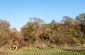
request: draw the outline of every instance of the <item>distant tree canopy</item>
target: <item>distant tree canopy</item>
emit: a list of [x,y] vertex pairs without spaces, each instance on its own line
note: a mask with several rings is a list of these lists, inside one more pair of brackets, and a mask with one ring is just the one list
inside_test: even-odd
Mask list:
[[83,13],[76,17],[76,20],[78,20],[82,23],[80,24],[84,24],[85,26],[85,13]]
[[37,47],[41,47],[39,48],[44,47],[53,47],[53,45],[64,45],[66,44],[71,46],[75,45],[73,46],[85,44],[85,14],[83,14],[85,13],[81,14],[75,18],[72,18],[68,16],[64,16],[62,20],[62,22],[58,22],[54,20],[53,19],[50,23],[46,24],[42,19],[34,17],[30,17],[27,23],[21,27],[20,31],[16,31],[18,30],[15,28],[10,28],[10,25],[8,21],[4,20],[0,20],[0,46],[6,45],[12,48],[14,44],[15,45],[19,47],[28,46]]

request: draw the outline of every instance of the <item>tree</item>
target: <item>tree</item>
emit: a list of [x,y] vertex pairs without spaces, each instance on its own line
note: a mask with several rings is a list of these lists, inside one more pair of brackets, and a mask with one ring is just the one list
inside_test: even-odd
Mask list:
[[76,17],[76,20],[78,20],[82,23],[80,24],[85,24],[85,13],[84,13],[80,14],[80,15]]
[[80,24],[81,28],[81,32],[82,30],[85,34],[85,13],[83,13],[81,14],[74,19],[79,20],[81,25]]
[[10,25],[8,21],[4,20],[0,20],[0,46],[6,44],[7,42],[7,40],[6,40],[9,35],[10,29]]
[[85,44],[84,38],[85,40],[85,13],[83,13],[81,14],[75,18],[75,19],[80,21],[80,25],[81,29],[80,28],[81,32],[83,32],[82,39],[81,37],[82,44],[84,42]]
[[9,47],[14,48],[15,45],[17,48],[21,47],[26,43],[22,43],[24,42],[23,39],[24,41],[22,34],[15,29],[17,28],[10,28],[10,32],[8,37],[7,40]]
[[28,23],[21,28],[21,33],[23,34],[24,38],[24,40],[30,42],[30,43],[34,43],[35,41],[39,39],[39,35],[43,32],[42,31],[43,26],[42,28],[43,20],[39,18],[34,18],[36,17],[32,18],[29,18],[29,19]]
[[70,17],[66,16],[64,16],[62,22],[67,25],[69,25],[69,26],[74,24],[74,19]]
[[60,25],[60,23],[59,23],[54,20],[52,20],[50,24],[51,28],[51,29],[55,29],[56,30]]

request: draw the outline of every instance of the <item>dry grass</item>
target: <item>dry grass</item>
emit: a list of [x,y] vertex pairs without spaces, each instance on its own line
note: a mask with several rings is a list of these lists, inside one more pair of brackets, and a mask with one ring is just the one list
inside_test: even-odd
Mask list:
[[12,50],[6,47],[0,47],[0,55],[8,55]]

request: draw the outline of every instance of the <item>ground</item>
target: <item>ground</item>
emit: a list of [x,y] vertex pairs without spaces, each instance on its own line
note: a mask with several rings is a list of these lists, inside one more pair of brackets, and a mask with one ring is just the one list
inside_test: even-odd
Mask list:
[[41,49],[37,48],[32,48],[24,47],[26,48],[22,48],[17,50],[13,50],[8,53],[1,53],[1,55],[84,55],[85,53],[85,52],[84,48],[80,47],[63,47],[49,48],[45,48]]

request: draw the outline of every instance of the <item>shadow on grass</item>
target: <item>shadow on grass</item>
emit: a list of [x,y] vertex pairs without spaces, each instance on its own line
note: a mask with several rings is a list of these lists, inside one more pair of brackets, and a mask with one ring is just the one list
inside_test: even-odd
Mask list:
[[85,54],[85,48],[77,49],[76,48],[74,49],[70,48],[72,49],[61,49],[67,52],[78,52],[82,54]]
[[73,51],[78,52],[85,51],[85,50],[81,49],[63,49],[61,50],[68,51],[75,52]]

